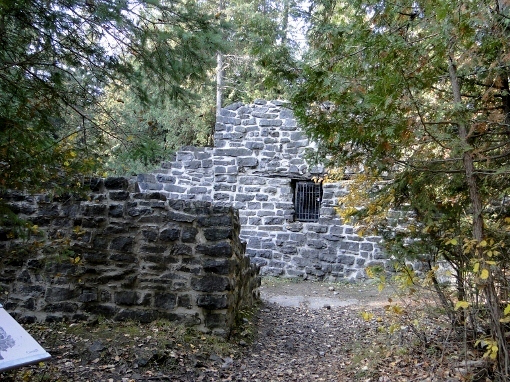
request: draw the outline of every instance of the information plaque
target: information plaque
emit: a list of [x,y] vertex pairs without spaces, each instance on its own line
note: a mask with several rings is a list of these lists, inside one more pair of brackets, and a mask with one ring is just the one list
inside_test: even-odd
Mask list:
[[50,359],[51,355],[44,350],[37,341],[14,320],[0,304],[0,372],[10,369]]

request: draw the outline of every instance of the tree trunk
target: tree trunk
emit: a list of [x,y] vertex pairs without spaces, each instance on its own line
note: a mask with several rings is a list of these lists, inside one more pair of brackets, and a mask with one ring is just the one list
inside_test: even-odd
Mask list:
[[223,90],[223,54],[219,52],[217,54],[217,60],[216,83],[216,115],[219,115],[222,106]]
[[[464,171],[472,206],[472,232],[473,238],[479,243],[484,239],[484,222],[482,212],[482,203],[477,180],[474,170],[473,150],[469,146],[467,139],[467,132],[466,123],[461,116],[457,122],[459,137],[464,147],[463,160]],[[495,287],[494,278],[490,272],[484,291],[491,320],[491,330],[498,344],[498,368],[504,381],[509,379],[509,355],[503,329],[500,320],[502,317],[501,305]],[[452,56],[449,59],[449,73],[454,101],[457,105],[461,105],[462,101],[460,87],[456,67],[453,61]],[[477,258],[483,258],[483,248],[477,247]]]
[[[224,78],[223,65],[223,55],[221,52],[217,52],[216,82],[216,118],[220,115],[222,105],[223,97],[223,82]],[[224,9],[224,0],[219,0],[218,7],[218,13],[222,18],[222,13]],[[209,145],[214,145],[215,124],[213,124],[211,134]]]
[[290,0],[284,0],[283,3],[282,21],[281,24],[282,25],[281,32],[281,40],[283,46],[287,43],[288,37],[289,14],[290,10]]

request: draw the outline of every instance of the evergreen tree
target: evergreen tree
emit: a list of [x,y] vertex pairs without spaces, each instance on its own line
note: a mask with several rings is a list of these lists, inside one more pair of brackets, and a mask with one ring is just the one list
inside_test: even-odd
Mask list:
[[[174,1],[51,0],[21,0],[0,2],[0,188],[37,189],[43,187],[56,187],[64,178],[67,185],[76,183],[78,175],[93,171],[102,165],[100,153],[108,141],[106,137],[118,136],[116,121],[105,114],[100,102],[107,86],[110,91],[129,87],[131,94],[144,105],[165,99],[186,99],[190,83],[205,81],[207,72],[214,66],[214,54],[221,49],[221,36],[218,22],[194,1]],[[96,121],[101,112],[104,116],[102,125]]]
[[[497,359],[501,380],[507,380],[509,373],[509,356],[503,328],[501,304],[508,287],[504,273],[508,260],[508,226],[510,211],[506,202],[510,188],[510,104],[509,79],[510,67],[509,10],[502,2],[486,1],[373,1],[369,0],[339,1],[314,1],[313,26],[309,36],[310,51],[300,80],[295,82],[293,101],[297,115],[312,137],[319,142],[321,157],[330,159],[335,166],[353,166],[365,169],[359,178],[369,192],[364,209],[355,212],[366,216],[365,223],[375,225],[374,216],[383,217],[388,208],[410,205],[422,227],[414,226],[415,245],[409,245],[409,234],[395,237],[393,251],[400,250],[404,256],[438,254],[448,259],[456,271],[459,301],[469,300],[482,289],[485,297],[483,309],[489,312],[488,322],[496,350],[489,355]],[[393,179],[378,191],[372,186],[390,173]],[[386,220],[379,219],[380,227],[385,228]]]

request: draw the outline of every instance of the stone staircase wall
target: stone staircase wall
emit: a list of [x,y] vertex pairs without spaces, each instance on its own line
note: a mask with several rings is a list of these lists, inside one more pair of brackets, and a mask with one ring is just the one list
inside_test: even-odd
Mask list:
[[371,265],[385,265],[386,257],[379,245],[380,237],[360,237],[335,212],[339,197],[347,192],[348,182],[324,183],[319,222],[308,223],[294,220],[294,185],[296,181],[307,180],[324,175],[324,169],[310,167],[305,160],[307,150],[313,150],[314,146],[299,128],[291,110],[286,107],[284,102],[257,100],[249,106],[238,102],[223,109],[217,119],[213,147],[183,147],[176,155],[174,160],[164,163],[160,169],[150,174],[145,174],[137,176],[138,186],[141,192],[152,192],[156,191],[175,199],[211,201],[218,205],[229,206],[239,210],[241,229],[241,237],[247,246],[246,252],[253,263],[260,265],[262,275],[340,280],[361,278],[365,277],[364,267]]

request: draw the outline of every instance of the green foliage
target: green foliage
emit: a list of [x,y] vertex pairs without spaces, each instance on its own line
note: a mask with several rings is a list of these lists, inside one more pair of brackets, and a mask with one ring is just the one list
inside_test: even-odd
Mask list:
[[224,97],[224,105],[239,101],[251,103],[255,98],[274,99],[288,99],[288,93],[289,77],[283,74],[289,73],[295,68],[299,50],[296,31],[291,28],[291,22],[304,18],[303,1],[299,0],[281,0],[277,1],[259,0],[244,1],[234,0],[226,2],[223,16],[231,27],[227,33],[227,40],[231,47],[224,56],[224,76],[225,80]]
[[[509,290],[504,273],[508,266],[509,237],[503,226],[510,213],[507,200],[510,187],[510,136],[508,128],[510,119],[508,8],[494,8],[494,2],[464,1],[387,2],[358,0],[348,1],[315,1],[310,34],[310,50],[299,81],[295,82],[292,99],[297,116],[312,138],[319,142],[319,157],[332,166],[361,168],[363,173],[355,177],[353,191],[364,191],[344,201],[347,211],[366,229],[377,229],[384,234],[391,252],[401,258],[417,258],[430,264],[431,270],[439,258],[445,259],[453,266],[459,300],[473,298],[483,291],[485,308],[492,312],[487,324],[501,348],[505,342],[498,320],[501,315],[500,302]],[[399,221],[401,230],[389,229],[395,220],[394,209],[409,209],[406,221]],[[497,357],[503,376],[509,373],[508,352],[501,356]],[[482,243],[494,243],[490,251]],[[473,264],[478,264],[477,272],[472,272]]]
[[188,102],[176,101],[164,101],[154,105],[142,105],[131,95],[130,90],[126,89],[114,93],[109,91],[102,104],[106,113],[99,115],[98,122],[106,115],[116,121],[112,129],[115,133],[104,137],[108,144],[109,149],[105,153],[105,169],[109,174],[128,175],[134,175],[152,170],[163,161],[170,159],[172,154],[184,145],[205,146],[211,143],[215,120],[214,98],[212,94],[204,89],[197,89],[198,96]]
[[[188,85],[205,80],[209,68],[214,67],[214,55],[222,46],[219,23],[195,1],[143,1],[136,4],[125,1],[96,0],[91,2],[54,0],[50,1],[31,1],[1,2],[0,10],[0,188],[34,189],[75,186],[80,179],[79,175],[97,171],[104,163],[103,152],[110,142],[106,137],[116,136],[115,121],[106,114],[100,102],[107,86],[112,93],[129,87],[130,95],[143,104],[153,104],[158,100],[188,98]],[[103,115],[102,123],[98,123],[97,115]]]
[[[207,76],[199,82],[190,82],[185,85],[190,96],[183,100],[173,100],[159,99],[151,105],[141,104],[135,96],[136,92],[132,87],[109,86],[106,90],[98,116],[101,123],[114,122],[109,124],[108,133],[103,138],[109,148],[103,158],[108,174],[134,174],[150,170],[164,160],[170,158],[172,153],[183,145],[202,146],[212,144],[215,120],[215,73],[209,69]],[[202,10],[215,15],[215,19],[224,26],[223,33],[224,51],[222,57],[223,86],[222,91],[223,104],[227,105],[239,101],[249,103],[257,98],[274,99],[288,98],[287,88],[289,79],[287,75],[296,65],[298,45],[294,39],[298,36],[288,23],[303,17],[302,2],[293,0],[271,1],[250,0],[246,1],[223,1],[222,10],[218,12],[220,1],[201,3]],[[150,78],[144,78],[143,82],[149,90],[153,82]]]

